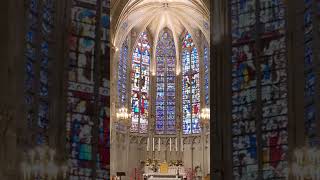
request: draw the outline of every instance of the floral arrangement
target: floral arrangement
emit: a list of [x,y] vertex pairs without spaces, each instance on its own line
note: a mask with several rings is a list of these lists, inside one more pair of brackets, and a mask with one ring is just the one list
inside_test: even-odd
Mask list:
[[153,172],[157,172],[159,168],[159,163],[157,159],[156,159],[152,161],[151,165],[151,169]]
[[186,170],[186,174],[187,180],[193,180],[194,179],[196,174],[195,170],[194,170],[190,168]]
[[169,166],[183,166],[183,164],[181,160],[172,160],[169,162]]
[[159,160],[155,159],[153,160],[150,158],[149,157],[146,161],[142,161],[141,159],[140,163],[146,165],[144,166],[148,166],[150,170],[151,169],[153,172],[157,172],[159,168]]
[[141,161],[139,162],[145,164],[145,166],[150,166],[152,164],[153,160],[150,158],[149,158],[145,161]]

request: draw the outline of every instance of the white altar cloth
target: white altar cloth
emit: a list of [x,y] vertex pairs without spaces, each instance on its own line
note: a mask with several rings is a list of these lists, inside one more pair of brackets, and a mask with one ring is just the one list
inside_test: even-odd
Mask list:
[[150,180],[181,180],[181,178],[177,178],[163,177],[151,177],[147,179]]
[[146,173],[142,175],[145,177],[147,177],[148,180],[181,180],[185,178],[186,178],[186,177],[185,173],[183,173],[179,174],[179,178],[176,173],[164,173],[154,172],[152,173]]

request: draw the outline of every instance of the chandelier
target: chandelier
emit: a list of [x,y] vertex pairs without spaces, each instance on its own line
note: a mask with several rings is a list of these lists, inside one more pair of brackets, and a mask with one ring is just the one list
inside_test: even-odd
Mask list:
[[209,108],[206,108],[202,109],[200,114],[200,118],[204,120],[210,120],[210,109]]
[[210,109],[208,108],[203,108],[205,109],[201,109],[200,118],[201,118],[200,123],[200,124],[202,127],[206,127],[209,123],[210,117]]
[[130,118],[131,116],[128,112],[127,108],[120,108],[116,114],[117,119],[122,120],[124,120]]
[[304,179],[311,180],[319,180],[320,178],[320,149],[314,147],[310,148],[307,146],[308,147],[299,148],[294,151],[294,160],[291,166],[291,173],[293,177],[298,180],[306,180]]
[[128,113],[128,109],[126,108],[120,108],[116,114],[116,115],[118,122],[121,122],[128,126],[130,125],[130,123],[129,118],[132,116],[130,115],[132,114]]
[[38,178],[51,180],[60,179],[67,179],[67,173],[68,169],[67,165],[63,164],[58,164],[55,160],[55,154],[56,154],[55,150],[51,149],[47,146],[39,146],[34,149],[30,150],[27,156],[28,160],[21,163],[22,172],[24,180],[29,180]]

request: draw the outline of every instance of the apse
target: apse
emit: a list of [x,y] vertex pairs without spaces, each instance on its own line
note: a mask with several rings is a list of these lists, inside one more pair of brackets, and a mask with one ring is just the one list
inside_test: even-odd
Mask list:
[[[148,179],[155,173],[159,173],[160,179],[166,176],[171,176],[179,170],[181,176],[185,176],[196,169],[204,177],[208,176],[210,167],[209,156],[210,145],[209,140],[210,131],[209,124],[210,85],[209,80],[210,65],[209,46],[209,11],[203,2],[199,1],[163,0],[144,0],[133,3],[129,0],[118,13],[114,11],[114,18],[110,24],[114,24],[111,35],[112,49],[111,54],[112,60],[111,83],[116,85],[111,90],[111,133],[111,162],[115,164],[111,166],[111,174],[120,171],[125,172],[130,179],[141,175]],[[160,172],[161,167],[168,167],[169,169]]]

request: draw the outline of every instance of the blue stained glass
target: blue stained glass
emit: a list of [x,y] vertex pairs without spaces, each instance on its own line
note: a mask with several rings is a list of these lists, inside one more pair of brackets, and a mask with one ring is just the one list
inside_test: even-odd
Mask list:
[[171,105],[176,103],[174,98],[175,94],[175,49],[174,42],[171,30],[165,29],[160,32],[158,42],[156,49],[156,54],[157,64],[156,69],[157,73],[157,83],[156,112],[156,133],[161,134],[171,134],[175,133],[175,107]]
[[119,103],[120,107],[125,107],[126,103],[127,91],[126,93],[127,87],[126,89],[127,81],[127,69],[128,62],[127,64],[128,58],[128,44],[127,40],[125,40],[120,51],[119,63],[118,80],[118,87],[119,99]]
[[149,65],[150,61],[150,45],[148,40],[148,36],[146,32],[142,32],[139,37],[136,45],[135,50],[132,56],[132,64],[131,81],[132,79],[131,88],[132,95],[131,100],[131,107],[132,121],[131,132],[147,133],[147,126],[148,122],[147,120],[149,112],[149,73],[150,69]]
[[48,57],[45,56],[41,58],[41,68],[47,69],[48,65],[49,65],[49,61]]
[[[67,136],[68,144],[71,148],[71,152],[69,155],[69,159],[71,163],[70,168],[70,179],[76,179],[91,178],[92,174],[92,165],[93,155],[92,153],[93,145],[97,146],[97,157],[98,161],[102,161],[104,159],[101,155],[102,152],[100,150],[103,143],[101,143],[102,134],[106,132],[101,130],[105,127],[105,113],[99,114],[99,142],[96,144],[92,144],[92,133],[93,123],[92,118],[94,110],[93,100],[94,99],[94,84],[99,83],[99,104],[99,108],[105,107],[105,103],[109,97],[108,96],[107,82],[105,77],[100,78],[98,82],[95,82],[93,78],[94,55],[95,41],[93,38],[95,37],[95,27],[96,17],[95,10],[89,9],[93,6],[89,6],[86,8],[78,7],[78,3],[76,1],[71,8],[71,14],[72,30],[69,37],[69,48],[71,51],[69,54],[70,61],[68,61],[69,65],[68,71],[69,75],[68,90],[67,117]],[[102,64],[101,73],[102,77],[106,74],[104,64]],[[53,12],[48,9],[48,13]],[[97,172],[101,170],[99,166]],[[102,55],[105,56],[105,55],[102,50]]]
[[104,15],[103,17],[102,15],[101,22],[102,20],[102,25],[104,28],[108,28],[109,26],[109,16],[108,15]]
[[92,160],[92,149],[91,145],[85,144],[80,144],[80,150],[79,159],[86,160]]
[[208,48],[206,45],[204,48],[204,68],[205,78],[204,82],[205,94],[205,103],[208,108],[210,105],[210,100],[209,96],[210,98],[209,82],[209,77],[210,79],[209,72],[209,64],[210,60],[209,59]]
[[74,20],[84,23],[91,24],[91,25],[95,25],[96,20],[96,16],[95,11],[79,7],[76,7],[72,8],[72,11]]
[[[232,54],[231,58],[232,66],[232,117],[233,121],[232,126],[233,172],[233,179],[256,179],[261,171],[262,179],[277,178],[284,178],[286,175],[286,171],[278,165],[287,163],[286,159],[277,157],[274,152],[277,151],[285,157],[287,153],[286,148],[274,148],[273,146],[277,141],[275,137],[279,134],[286,140],[286,134],[281,132],[276,127],[287,128],[288,123],[287,114],[288,110],[286,101],[287,95],[286,83],[287,79],[286,64],[286,57],[281,55],[286,49],[285,37],[282,38],[285,33],[286,22],[285,19],[286,11],[283,0],[230,0],[232,16],[231,18],[232,44]],[[255,118],[257,94],[257,86],[261,87],[262,95],[262,122],[269,122],[262,125],[262,138],[265,144],[262,153],[264,166],[259,170],[257,156],[257,141]],[[257,76],[255,64],[257,60],[255,50],[255,40],[259,39],[262,41],[262,48],[265,61],[261,63],[260,67],[261,71],[261,84],[257,84]],[[261,23],[259,35],[258,37],[253,36],[256,31],[256,23],[258,19]],[[256,9],[256,4],[259,1],[259,10]],[[288,144],[284,140],[283,145]],[[258,12],[259,17],[255,17]],[[287,132],[287,130],[282,131]]]
[[200,92],[199,69],[199,62],[197,50],[194,46],[193,41],[191,35],[187,33],[183,42],[182,66],[182,71],[183,79],[182,86],[183,104],[182,102],[183,108],[183,130],[184,134],[199,133],[200,131],[199,123],[200,107]]
[[50,13],[51,9],[45,8],[43,12],[43,17],[44,21],[48,22],[46,23],[52,24],[53,22],[51,21],[53,21],[52,17],[53,19],[51,12]]
[[43,54],[48,55],[48,50],[49,46],[48,48],[48,42],[44,41],[41,45],[41,51]]
[[[313,49],[314,44],[313,29],[313,23],[314,17],[316,13],[312,12],[314,11],[313,5],[317,2],[314,2],[310,0],[305,0],[304,23],[304,56],[305,76],[305,80],[304,97],[305,107],[304,111],[305,115],[304,117],[305,125],[306,139],[308,139],[309,145],[312,146],[316,145],[318,143],[315,141],[316,133],[316,128],[317,130],[315,119],[316,119],[315,114],[315,109],[316,89],[317,83],[315,78],[314,65]],[[319,2],[316,6],[319,7]],[[319,14],[319,10],[317,13]]]
[[47,142],[45,137],[43,135],[39,134],[37,134],[36,139],[37,146],[38,145],[42,145],[47,143],[45,142]]
[[35,32],[31,30],[32,31],[28,31],[27,34],[26,38],[27,42],[32,43],[33,43],[35,34]]
[[48,72],[44,70],[40,70],[40,82],[43,83],[48,83]]
[[30,7],[31,11],[36,12],[37,10],[37,4],[38,6],[37,1],[38,0],[31,0],[30,3]]

